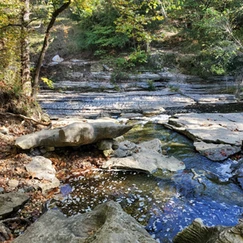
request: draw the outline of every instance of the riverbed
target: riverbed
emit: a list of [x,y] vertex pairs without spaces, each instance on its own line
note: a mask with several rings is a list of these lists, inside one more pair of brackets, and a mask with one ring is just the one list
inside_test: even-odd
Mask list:
[[68,180],[66,184],[61,187],[61,191],[63,196],[63,200],[52,200],[49,204],[50,208],[56,207],[68,216],[90,211],[96,206],[108,200],[113,200],[119,203],[125,211],[137,219],[158,242],[171,242],[177,233],[187,226],[191,224],[194,219],[201,218],[206,226],[211,226],[218,225],[231,226],[235,225],[242,216],[243,212],[243,203],[241,199],[243,194],[242,189],[232,180],[232,176],[229,169],[231,165],[235,163],[233,159],[229,159],[221,163],[212,161],[202,156],[195,151],[191,140],[158,124],[153,123],[141,124],[141,121],[133,121],[138,123],[131,131],[126,134],[125,138],[131,141],[139,143],[139,142],[156,138],[161,139],[163,153],[174,156],[185,163],[186,169],[176,172],[172,172],[159,170],[152,175],[140,171],[122,170],[95,170],[85,175]]

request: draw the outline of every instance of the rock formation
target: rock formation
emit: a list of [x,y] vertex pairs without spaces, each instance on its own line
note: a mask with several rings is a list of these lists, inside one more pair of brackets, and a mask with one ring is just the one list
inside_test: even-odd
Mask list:
[[172,156],[170,157],[166,156],[161,153],[161,141],[158,139],[153,139],[155,140],[148,141],[138,144],[138,145],[128,141],[120,142],[118,149],[114,153],[113,157],[111,158],[103,164],[103,168],[118,168],[138,170],[142,170],[151,173],[155,172],[158,169],[166,169],[170,171],[176,171],[184,169],[185,167],[184,163]]
[[186,228],[181,232],[174,238],[173,243],[196,243],[194,242],[201,243],[238,243],[243,242],[243,224],[241,223],[235,226],[231,227],[227,227],[219,226],[209,227],[205,226],[201,220],[199,219],[195,219],[192,224]]
[[53,210],[47,212],[37,221],[26,230],[24,234],[15,239],[13,243],[70,243],[68,242],[77,243],[119,243],[123,242],[130,243],[157,243],[135,219],[123,211],[119,204],[112,201],[106,203],[98,206],[93,211],[83,214],[81,214],[67,218],[61,212]]
[[105,139],[109,139],[114,138],[120,136],[130,130],[133,126],[120,125],[110,122],[96,122],[92,123],[82,122],[76,122],[71,124],[64,127],[48,130],[43,130],[30,134],[22,136],[16,139],[15,145],[22,149],[29,149],[41,146],[48,147],[54,147],[77,146],[84,145],[94,143],[100,140]]

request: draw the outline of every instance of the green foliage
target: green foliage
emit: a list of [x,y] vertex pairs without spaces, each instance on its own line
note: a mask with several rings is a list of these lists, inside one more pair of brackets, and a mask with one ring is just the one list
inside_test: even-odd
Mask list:
[[155,91],[156,88],[155,88],[153,80],[148,80],[147,82],[148,86],[148,90],[151,91]]
[[159,26],[163,17],[160,10],[161,6],[161,1],[157,0],[144,1],[128,0],[118,1],[120,0],[112,0],[113,7],[119,12],[119,17],[115,20],[116,28],[116,32],[125,34],[128,37],[135,48],[139,46],[144,46],[147,51],[148,51],[150,43],[155,39],[155,31]]
[[21,34],[19,26],[17,28],[18,20],[18,15],[20,12],[22,4],[18,0],[14,1],[15,0],[11,1],[1,2],[0,7],[0,79],[5,83],[14,89],[16,87],[16,83],[20,83],[20,78],[19,74],[20,70],[20,38]]
[[147,53],[143,50],[139,50],[141,49],[139,48],[137,49],[129,55],[128,60],[128,62],[134,64],[134,65],[147,63],[147,59],[148,57]]
[[214,75],[223,75],[227,73],[230,65],[237,54],[237,45],[231,41],[222,41],[217,43],[217,45],[212,45],[206,49],[201,51],[201,52],[197,59],[199,68],[199,70],[198,74],[203,76]]
[[170,84],[169,89],[171,92],[178,92],[179,91],[179,87],[178,87],[171,85]]
[[127,36],[121,33],[117,34],[116,29],[114,22],[117,17],[118,13],[109,2],[105,1],[96,1],[96,7],[91,9],[93,11],[88,14],[83,14],[83,12],[80,12],[80,24],[81,32],[78,39],[79,45],[81,49],[93,50],[98,57],[114,49],[120,49],[127,45],[128,40]]
[[41,79],[50,89],[54,89],[53,81],[45,77],[41,77]]
[[186,43],[184,48],[186,52],[190,52],[194,54],[191,58],[190,62],[189,57],[183,65],[179,59],[178,64],[191,73],[204,76],[213,75],[223,75],[229,72],[232,67],[232,61],[239,51],[243,50],[242,46],[243,36],[243,28],[239,24],[243,18],[243,10],[242,5],[238,0],[210,1],[203,1],[185,0],[180,1],[175,0],[170,2],[167,6],[168,15],[172,18],[177,27],[181,28],[180,36],[178,39],[182,37]]
[[116,59],[114,63],[117,68],[120,69],[131,69],[137,66],[147,63],[148,55],[144,50],[137,49],[139,50],[136,50],[131,53],[126,57],[121,57]]
[[85,49],[89,49],[96,50],[96,55],[100,55],[107,52],[104,50],[110,50],[113,48],[121,48],[125,46],[128,40],[125,36],[120,34],[118,35],[115,34],[115,27],[113,26],[103,26],[100,24],[94,26],[88,30],[86,30],[84,34],[83,32],[83,37],[81,40],[81,44],[84,50]]
[[162,19],[159,9],[159,5],[160,1],[156,0],[148,1],[124,1],[112,0],[108,1],[100,0],[101,1],[96,0],[96,5],[92,7],[92,11],[87,14],[82,11],[76,9],[75,14],[79,13],[82,32],[80,36],[80,46],[84,49],[91,49],[100,53],[100,50],[110,51],[113,49],[123,49],[131,46],[136,49],[140,46],[147,50],[152,40],[155,39],[155,31]]

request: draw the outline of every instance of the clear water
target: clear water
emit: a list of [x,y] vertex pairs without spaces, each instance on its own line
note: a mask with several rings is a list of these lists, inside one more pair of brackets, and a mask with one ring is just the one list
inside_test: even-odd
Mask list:
[[[136,127],[126,135],[127,139],[134,142],[148,140],[155,138],[159,138],[162,143],[164,151],[170,155],[173,155],[179,159],[183,160],[186,165],[186,170],[175,173],[165,171],[159,171],[153,175],[131,171],[103,171],[99,170],[88,173],[84,176],[70,179],[67,185],[63,185],[61,189],[65,200],[52,202],[64,213],[69,216],[79,213],[83,213],[91,210],[96,206],[108,200],[113,200],[120,203],[123,209],[138,220],[156,240],[162,243],[171,242],[176,234],[191,223],[196,218],[201,218],[207,226],[220,225],[231,226],[237,224],[243,213],[243,200],[241,200],[243,193],[241,189],[230,181],[230,175],[225,177],[226,171],[221,168],[227,168],[229,161],[222,163],[213,162],[201,156],[194,151],[191,141],[183,136],[166,129],[160,125],[152,124],[148,124],[144,126],[142,125]],[[213,179],[212,175],[218,176],[222,181]]]

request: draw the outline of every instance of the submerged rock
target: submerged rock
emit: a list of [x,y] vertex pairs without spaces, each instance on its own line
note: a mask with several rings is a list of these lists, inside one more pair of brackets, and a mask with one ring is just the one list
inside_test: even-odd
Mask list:
[[92,123],[82,122],[76,122],[69,125],[63,127],[50,130],[43,130],[30,134],[22,136],[16,139],[15,144],[18,147],[22,149],[28,149],[37,147],[41,146],[48,147],[54,147],[77,146],[84,145],[94,143],[103,139],[109,139],[117,137],[122,135],[128,131],[132,128],[132,126],[120,125],[110,122],[96,122]]
[[242,222],[232,227],[214,226],[216,227],[208,227],[203,224],[202,220],[198,219],[195,219],[192,224],[186,228],[181,232],[174,238],[173,243],[205,243],[209,242],[218,243],[238,243],[243,242],[243,224]]
[[123,242],[130,243],[157,243],[135,219],[123,211],[120,205],[112,201],[106,203],[98,206],[93,211],[83,214],[81,214],[67,218],[61,212],[52,210],[47,212],[37,221],[27,229],[25,233],[14,240],[15,243],[66,243],[70,242],[89,243],[119,243]]

